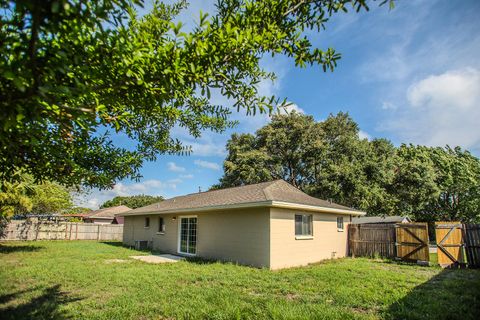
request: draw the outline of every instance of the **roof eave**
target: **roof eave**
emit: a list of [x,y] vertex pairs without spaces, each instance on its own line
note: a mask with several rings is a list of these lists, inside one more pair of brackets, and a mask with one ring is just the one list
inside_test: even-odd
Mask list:
[[299,209],[307,211],[326,213],[334,213],[348,215],[355,215],[362,216],[367,213],[354,210],[334,208],[302,204],[290,202],[276,201],[272,201],[266,201],[232,204],[228,205],[208,206],[195,208],[152,211],[140,211],[132,213],[125,212],[115,215],[119,217],[130,216],[137,216],[151,214],[168,214],[191,213],[195,213],[206,212],[230,209],[255,208],[262,207],[271,207],[293,209]]
[[118,214],[115,216],[133,216],[151,214],[167,214],[186,213],[190,213],[201,212],[222,210],[229,209],[251,208],[254,207],[267,207],[271,205],[271,201],[264,201],[260,202],[255,202],[232,204],[228,205],[208,206],[193,208],[180,209],[151,211],[141,211],[130,213],[127,212]]
[[307,211],[319,212],[324,213],[332,213],[348,215],[353,215],[362,216],[366,215],[366,212],[359,211],[351,209],[347,209],[335,208],[302,204],[287,202],[277,201],[273,201],[272,207],[292,209],[299,209]]

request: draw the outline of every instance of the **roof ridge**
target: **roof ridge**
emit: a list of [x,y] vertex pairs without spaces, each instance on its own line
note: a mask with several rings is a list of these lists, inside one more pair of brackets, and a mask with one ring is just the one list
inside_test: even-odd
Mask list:
[[278,184],[278,182],[283,181],[285,181],[282,179],[279,179],[271,181],[273,183],[268,184],[264,189],[263,187],[262,191],[264,195],[266,200],[273,200],[272,194],[271,194],[269,189],[273,186]]
[[278,179],[276,180],[266,181],[252,184],[248,184],[237,186],[229,187],[218,189],[210,190],[199,192],[195,192],[179,196],[174,197],[169,199],[165,199],[164,201],[182,197],[184,197],[192,195],[210,193],[217,192],[226,190],[238,188],[249,187],[256,185],[267,184],[271,184],[281,180],[283,179]]
[[[176,199],[179,199],[191,196],[196,195],[211,193],[224,191],[226,190],[239,188],[248,187],[255,186],[253,185],[269,184],[267,187],[279,181],[283,181],[283,179],[275,179],[277,180],[266,181],[253,184],[249,184],[224,188],[219,189],[209,190],[201,192],[195,192],[183,195],[177,196],[171,198],[165,199],[162,201],[157,202],[150,205],[149,206],[157,205],[158,204],[167,201],[172,201],[173,199],[174,203]],[[267,197],[266,200],[268,200]],[[262,191],[263,193],[263,188]]]

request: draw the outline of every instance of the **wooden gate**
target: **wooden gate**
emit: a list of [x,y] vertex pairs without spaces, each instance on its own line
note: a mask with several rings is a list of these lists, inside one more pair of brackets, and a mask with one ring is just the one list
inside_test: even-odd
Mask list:
[[438,260],[439,266],[446,267],[465,266],[465,261],[463,252],[462,225],[460,222],[436,222],[435,225]]
[[428,227],[427,223],[400,223],[395,225],[396,231],[396,247],[397,257],[402,260],[410,261],[429,262],[428,234]]
[[468,266],[472,268],[480,268],[480,224],[463,224],[463,233],[465,246],[465,250],[467,261]]

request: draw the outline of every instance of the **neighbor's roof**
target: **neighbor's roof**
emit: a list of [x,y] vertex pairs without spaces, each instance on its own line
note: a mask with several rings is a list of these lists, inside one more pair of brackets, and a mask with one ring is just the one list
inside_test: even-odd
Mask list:
[[131,210],[132,209],[126,206],[123,205],[101,209],[89,212],[88,214],[88,218],[109,218],[114,219],[115,215],[126,212]]
[[364,215],[365,213],[354,209],[316,198],[310,196],[293,186],[283,180],[277,180],[273,181],[237,187],[209,191],[190,194],[173,198],[151,205],[135,209],[119,215],[123,216],[134,215],[139,215],[147,213],[170,213],[195,212],[225,209],[256,207],[280,207],[296,209],[301,209],[313,211],[334,212],[345,214]]
[[400,223],[405,221],[407,222],[411,222],[411,221],[408,217],[404,216],[384,216],[386,217],[378,216],[371,216],[367,217],[356,217],[352,219],[352,223],[354,224],[373,223]]

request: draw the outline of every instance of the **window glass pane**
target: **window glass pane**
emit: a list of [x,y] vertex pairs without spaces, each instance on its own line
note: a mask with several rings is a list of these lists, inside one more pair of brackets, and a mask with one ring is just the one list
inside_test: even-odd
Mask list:
[[302,235],[302,215],[295,215],[295,235]]
[[193,254],[197,253],[196,252],[196,230],[197,218],[190,218],[189,221],[189,238],[188,249],[188,253]]
[[187,253],[188,245],[187,241],[188,239],[188,219],[182,218],[181,221],[181,235],[180,251],[183,252]]
[[311,215],[295,215],[295,235],[300,235],[298,236],[305,235],[313,235],[313,216]]
[[343,217],[338,217],[337,220],[337,227],[338,229],[342,229],[344,228]]
[[306,234],[310,235],[313,235],[313,215],[309,215],[308,222],[308,233]]
[[311,229],[312,229],[311,225],[312,221],[312,216],[310,215],[304,215],[303,217],[304,229],[303,227],[304,232],[303,235],[312,235]]
[[303,218],[302,221],[302,235],[307,235],[308,233],[308,216],[304,215],[301,217]]
[[159,224],[158,231],[160,232],[164,232],[165,230],[164,219],[165,218],[161,217],[159,219]]
[[145,218],[145,227],[149,227],[150,223],[150,218],[146,217],[148,218]]

